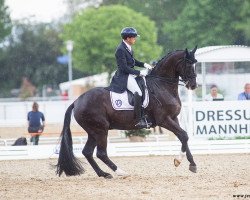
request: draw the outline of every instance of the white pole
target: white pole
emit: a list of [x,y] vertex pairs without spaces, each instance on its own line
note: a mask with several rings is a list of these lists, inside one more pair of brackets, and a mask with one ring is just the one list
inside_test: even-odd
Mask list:
[[192,90],[188,90],[188,133],[189,137],[192,137],[194,133],[193,132],[193,99],[192,101],[193,92]]
[[205,99],[206,93],[206,69],[205,64],[203,61],[201,64],[202,78],[202,101],[206,100]]
[[73,41],[70,40],[66,42],[66,46],[68,53],[68,73],[69,87],[68,94],[69,100],[71,100],[73,95],[72,92],[72,55],[73,45]]

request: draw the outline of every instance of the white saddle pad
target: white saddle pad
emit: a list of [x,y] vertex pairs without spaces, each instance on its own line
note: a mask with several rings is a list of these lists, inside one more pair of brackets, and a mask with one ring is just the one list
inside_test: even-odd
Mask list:
[[[128,96],[127,91],[126,91],[122,93],[117,93],[110,91],[110,95],[112,106],[115,110],[134,110],[134,106],[131,106],[128,101]],[[143,103],[143,107],[146,108],[148,106],[149,100],[149,96],[147,88],[145,91],[145,98]]]

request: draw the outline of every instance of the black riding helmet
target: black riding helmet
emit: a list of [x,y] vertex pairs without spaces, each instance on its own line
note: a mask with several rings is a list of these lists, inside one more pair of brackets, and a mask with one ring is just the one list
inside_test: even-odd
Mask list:
[[121,33],[121,37],[124,39],[126,39],[128,37],[139,37],[139,36],[136,29],[132,27],[126,27],[122,29]]

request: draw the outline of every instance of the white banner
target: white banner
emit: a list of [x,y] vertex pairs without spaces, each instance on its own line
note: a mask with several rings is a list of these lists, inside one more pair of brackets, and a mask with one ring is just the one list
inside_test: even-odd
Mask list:
[[250,101],[208,101],[204,102],[194,102],[193,106],[194,132],[194,136],[199,137],[225,137],[246,136],[250,136]]

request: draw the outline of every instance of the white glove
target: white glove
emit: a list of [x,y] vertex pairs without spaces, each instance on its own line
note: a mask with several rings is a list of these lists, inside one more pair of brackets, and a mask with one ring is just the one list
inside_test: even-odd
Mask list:
[[146,63],[144,63],[144,67],[150,70],[153,68],[152,66]]
[[144,77],[148,75],[148,71],[146,70],[141,70],[140,72],[140,76]]

